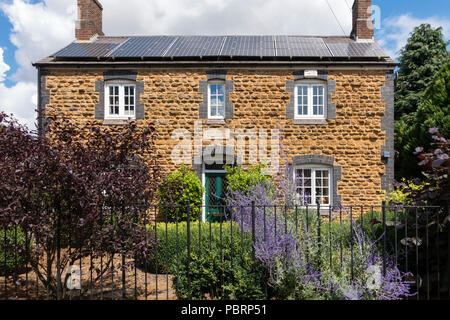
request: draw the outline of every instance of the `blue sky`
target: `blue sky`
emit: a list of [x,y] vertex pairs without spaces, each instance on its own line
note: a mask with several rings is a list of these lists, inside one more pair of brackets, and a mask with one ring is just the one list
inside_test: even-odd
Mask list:
[[[104,31],[108,35],[177,34],[292,34],[343,35],[342,30],[324,0],[168,0],[100,0],[104,8]],[[74,40],[74,22],[76,18],[76,0],[0,0],[0,109],[15,113],[20,120],[32,125],[33,121],[36,96],[36,70],[31,66],[31,62],[46,57]],[[376,31],[376,40],[394,59],[414,27],[424,22],[431,23],[434,27],[443,26],[446,39],[450,37],[450,1],[436,0],[373,0],[373,4],[381,8],[381,29]],[[351,6],[354,0],[328,0],[345,32],[349,34],[351,27]]]

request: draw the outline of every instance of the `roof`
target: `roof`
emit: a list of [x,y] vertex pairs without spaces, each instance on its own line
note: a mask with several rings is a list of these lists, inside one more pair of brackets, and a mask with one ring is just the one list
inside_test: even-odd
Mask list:
[[376,42],[357,42],[348,37],[283,36],[149,36],[111,37],[101,36],[90,42],[73,42],[61,50],[53,54],[48,58],[41,61],[47,63],[62,61],[134,61],[145,60],[156,61],[191,60],[230,61],[242,60],[244,61],[255,60],[279,61],[288,60],[337,60],[377,61],[387,63],[394,63]]

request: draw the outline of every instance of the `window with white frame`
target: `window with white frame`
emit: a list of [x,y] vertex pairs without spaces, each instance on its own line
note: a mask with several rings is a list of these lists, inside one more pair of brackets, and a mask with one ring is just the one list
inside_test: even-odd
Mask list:
[[208,86],[208,119],[225,119],[225,84],[221,83],[209,83]]
[[332,203],[332,173],[330,168],[315,166],[303,166],[301,167],[297,167],[294,174],[296,195],[302,205],[316,205],[318,200],[321,205],[327,206]]
[[122,119],[135,118],[136,104],[136,87],[134,83],[128,82],[112,82],[105,85],[105,118],[114,119]]
[[301,83],[296,85],[295,90],[295,118],[300,119],[326,119],[326,107],[327,103],[326,99],[327,93],[326,94],[327,89],[325,84],[313,83],[311,84]]

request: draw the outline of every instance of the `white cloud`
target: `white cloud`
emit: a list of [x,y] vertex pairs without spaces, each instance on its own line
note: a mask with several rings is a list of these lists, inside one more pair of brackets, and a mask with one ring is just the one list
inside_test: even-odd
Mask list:
[[0,58],[0,109],[9,113],[13,113],[17,119],[31,128],[35,127],[37,103],[37,72],[31,63],[47,56],[73,41],[73,33],[76,8],[74,0],[47,0],[43,3],[33,3],[29,0],[15,0],[0,3],[0,9],[6,15],[13,27],[10,36],[10,40],[16,46],[15,59],[19,69],[9,79],[17,83],[9,88],[3,83],[4,79],[3,74],[10,68]]
[[[123,0],[102,0],[105,18],[105,30],[109,35],[174,34],[284,34],[327,35],[344,35],[325,1],[271,0],[224,0],[220,1],[212,0],[128,0],[125,7]],[[352,0],[328,0],[345,31],[345,35],[351,32],[351,11],[347,5],[352,5]]]
[[10,70],[9,64],[8,66],[4,61],[3,55],[4,53],[4,51],[1,47],[0,50],[0,82],[2,82],[4,81],[6,76],[6,72]]
[[71,0],[46,0],[45,3],[31,3],[30,0],[13,0],[12,2],[1,4],[0,8],[8,18],[13,27],[11,31],[10,40],[17,48],[15,55],[16,62],[19,66],[17,72],[13,75],[11,80],[16,81],[36,81],[36,71],[31,62],[41,59],[53,53],[73,40],[74,24],[76,17],[76,10],[75,1]]
[[400,49],[405,46],[406,42],[414,28],[424,23],[431,24],[433,28],[442,27],[445,39],[450,39],[450,19],[445,19],[437,17],[420,18],[416,18],[409,14],[405,14],[398,16],[388,18],[383,21],[383,30],[381,30],[379,35],[380,37],[378,41],[381,46],[393,57],[398,58]]
[[0,48],[0,110],[9,114],[13,113],[20,122],[26,125],[33,130],[35,126],[34,121],[34,111],[36,107],[37,96],[36,91],[36,84],[33,82],[19,82],[12,87],[7,87],[2,83],[5,79],[5,73],[10,70],[9,65],[4,62],[3,54],[4,52],[2,48]]
[[35,112],[37,105],[36,101],[37,101],[36,83],[32,82],[18,82],[17,84],[11,87],[6,87],[4,84],[0,83],[0,109],[8,114],[12,113],[20,122],[27,125],[31,129],[35,129]]

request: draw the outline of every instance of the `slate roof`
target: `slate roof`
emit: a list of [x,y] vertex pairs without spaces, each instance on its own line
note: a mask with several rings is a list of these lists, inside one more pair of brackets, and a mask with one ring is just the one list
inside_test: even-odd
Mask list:
[[73,42],[66,47],[50,56],[46,61],[105,60],[185,60],[190,59],[223,60],[286,60],[307,59],[311,60],[324,59],[330,60],[349,59],[364,61],[375,61],[393,62],[376,42],[364,43],[355,41],[348,37],[283,36],[152,36],[130,37],[108,37],[102,36],[91,42]]

